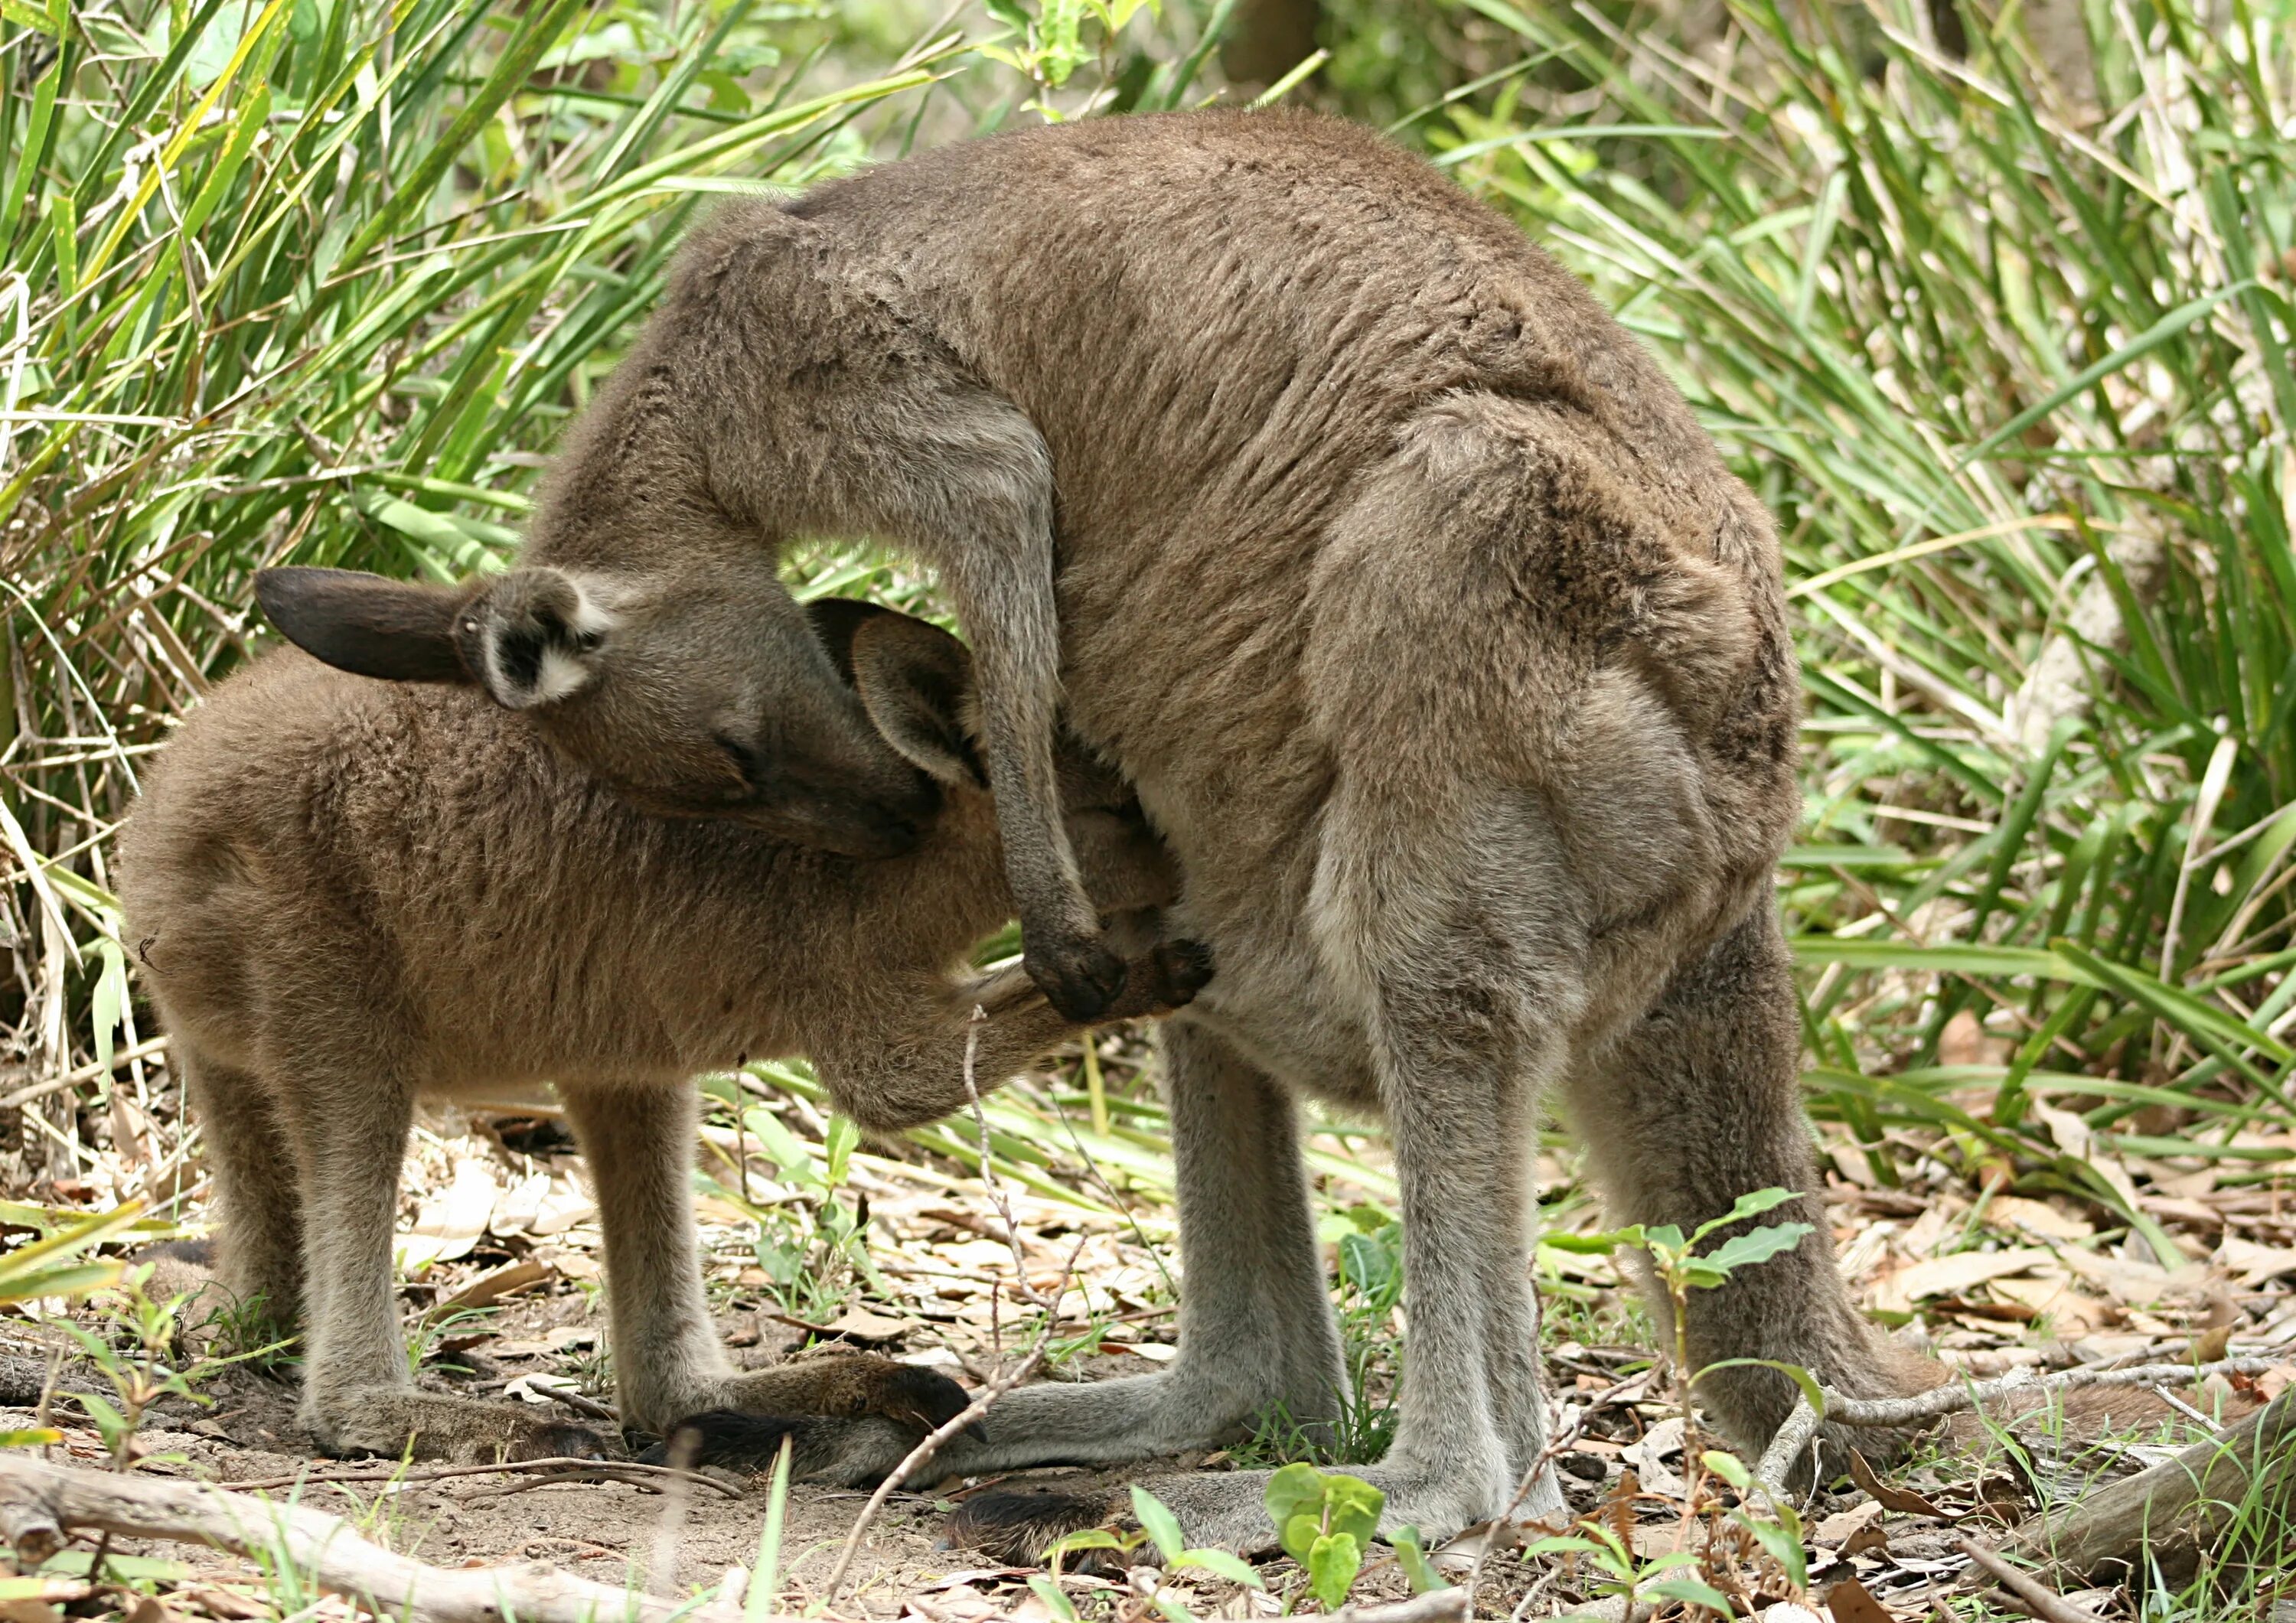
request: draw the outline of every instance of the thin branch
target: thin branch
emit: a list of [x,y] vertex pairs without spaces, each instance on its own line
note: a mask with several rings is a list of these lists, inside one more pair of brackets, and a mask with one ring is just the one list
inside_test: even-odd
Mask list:
[[2103,1623],[2095,1613],[2070,1603],[2027,1573],[2019,1570],[1986,1546],[1965,1537],[1956,1540],[1959,1548],[1980,1568],[2012,1594],[2040,1623]]
[[497,1623],[512,1615],[524,1623],[744,1623],[740,1607],[667,1600],[582,1579],[540,1562],[477,1569],[440,1569],[386,1550],[359,1536],[345,1520],[307,1506],[275,1503],[200,1484],[114,1476],[0,1455],[0,1531],[21,1564],[42,1562],[62,1546],[66,1533],[85,1529],[214,1547],[281,1570],[308,1572],[319,1587],[341,1595],[378,1617],[404,1619],[406,1623]]
[[1026,1379],[1040,1363],[1057,1322],[1057,1307],[1086,1237],[1080,1236],[1070,1254],[1033,1346],[1019,1362],[992,1379],[964,1410],[926,1435],[879,1485],[856,1521],[822,1591],[822,1606],[832,1604],[865,1534],[890,1496],[936,1455],[950,1438],[975,1424],[996,1401]]
[[740,1497],[738,1491],[705,1475],[668,1467],[629,1462],[606,1462],[567,1456],[552,1456],[532,1460],[406,1471],[397,1467],[316,1472],[308,1471],[221,1484],[226,1489],[242,1490],[372,1482],[417,1484],[470,1476],[511,1473],[551,1473],[554,1480],[583,1479],[607,1481],[626,1481],[640,1486],[662,1486],[661,1480],[684,1477],[733,1497]]
[[[1824,1388],[1824,1421],[1849,1426],[1871,1427],[1906,1426],[1972,1408],[1998,1398],[2029,1392],[2041,1394],[2092,1387],[2147,1386],[2195,1382],[2217,1373],[2259,1374],[2275,1365],[2270,1358],[2226,1358],[2208,1365],[2158,1364],[2116,1370],[2080,1368],[2042,1376],[2027,1368],[1989,1381],[1962,1385],[1946,1384],[1906,1397],[1873,1399],[1853,1398]],[[1822,1418],[1803,1396],[1778,1429],[1756,1470],[1760,1480],[1778,1495],[1793,1463],[1815,1437]]]

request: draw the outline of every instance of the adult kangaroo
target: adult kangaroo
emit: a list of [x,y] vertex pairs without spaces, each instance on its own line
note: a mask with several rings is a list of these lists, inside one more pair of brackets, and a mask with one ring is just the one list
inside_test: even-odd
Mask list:
[[[1311,1425],[1336,1414],[1343,1378],[1300,1159],[1298,1094],[1385,1117],[1400,1184],[1410,1334],[1395,1447],[1373,1471],[1395,1518],[1439,1537],[1500,1511],[1540,1450],[1544,1424],[1529,1280],[1535,1117],[1552,1096],[1576,1119],[1620,1219],[1693,1225],[1767,1185],[1800,1192],[1777,1216],[1816,1225],[1795,1250],[1694,1298],[1691,1357],[1786,1359],[1855,1394],[1923,1383],[1856,1314],[1834,1271],[1797,1090],[1798,1023],[1770,876],[1796,817],[1797,682],[1772,525],[1653,361],[1565,271],[1434,170],[1357,127],[1309,115],[1224,112],[1086,120],[936,151],[821,186],[789,205],[730,208],[687,244],[668,298],[570,443],[521,561],[562,573],[584,604],[642,600],[665,614],[713,555],[821,530],[876,533],[939,567],[980,660],[985,747],[1024,931],[1079,963],[1048,761],[1055,712],[1128,778],[1185,873],[1173,929],[1210,944],[1220,973],[1164,1030],[1185,1275],[1177,1360],[1140,1379],[1022,1388],[943,1457],[954,1471],[1138,1458],[1214,1444],[1276,1402]],[[1256,1472],[1158,1482],[1193,1540],[1253,1547],[1271,1538]],[[635,677],[563,624],[490,619],[472,635],[560,670],[567,707]],[[1742,1446],[1759,1445],[1794,1396],[1775,1371],[1737,1367],[1702,1382],[1704,1402]],[[893,1427],[800,1421],[800,1464],[855,1479],[887,1470],[906,1445]],[[1551,1479],[1527,1503],[1559,1509]]]

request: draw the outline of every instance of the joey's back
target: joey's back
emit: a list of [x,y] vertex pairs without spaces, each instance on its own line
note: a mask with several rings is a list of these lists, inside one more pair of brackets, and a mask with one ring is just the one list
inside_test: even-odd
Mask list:
[[524,720],[469,688],[376,682],[340,673],[289,649],[266,656],[222,685],[170,742],[121,838],[122,897],[152,983],[168,1016],[222,1059],[266,1070],[276,1048],[337,1022],[347,1047],[400,1052],[431,1086],[539,1081],[680,1079],[750,1053],[791,1053],[824,1028],[863,1023],[897,941],[903,969],[940,973],[1009,910],[986,797],[953,804],[911,856],[871,863],[802,850],[733,822],[660,818],[636,812],[559,754]]

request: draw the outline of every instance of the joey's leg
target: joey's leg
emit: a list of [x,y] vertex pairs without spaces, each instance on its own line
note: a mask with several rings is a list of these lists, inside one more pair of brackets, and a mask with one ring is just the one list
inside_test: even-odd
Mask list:
[[[1850,1396],[1888,1396],[1934,1385],[1937,1377],[1922,1360],[1889,1344],[1857,1311],[1837,1272],[1800,1093],[1800,1034],[1787,952],[1775,913],[1765,904],[1673,978],[1654,1008],[1568,1086],[1566,1103],[1619,1222],[1694,1227],[1727,1211],[1740,1195],[1772,1186],[1796,1191],[1796,1198],[1744,1226],[1800,1221],[1812,1226],[1794,1250],[1735,1273],[1725,1286],[1692,1292],[1686,1340],[1693,1367],[1732,1357],[1767,1357],[1805,1366]],[[1760,1368],[1720,1372],[1698,1383],[1698,1397],[1739,1448],[1758,1454],[1792,1406],[1796,1392],[1785,1375]],[[1862,1428],[1854,1440],[1869,1454],[1888,1438]],[[1669,1316],[1663,1299],[1653,1294],[1652,1307],[1664,1324]]]
[[568,1086],[560,1089],[589,1166],[606,1241],[607,1281],[620,1413],[626,1424],[659,1434],[684,1416],[708,1411],[741,1411],[778,1415],[887,1416],[908,1425],[912,1438],[964,1407],[964,1389],[937,1373],[870,1356],[818,1357],[746,1374],[733,1368],[709,1317],[701,1272],[692,1192],[699,1095],[683,1083],[675,1086]]
[[330,1453],[398,1455],[411,1444],[417,1456],[487,1460],[504,1452],[521,1458],[597,1454],[598,1440],[583,1428],[542,1418],[516,1406],[432,1395],[414,1387],[392,1283],[392,1230],[406,1137],[411,1125],[414,1086],[371,1055],[306,1056],[292,1068],[293,1087],[284,1091],[302,1186],[305,1219],[305,1358],[301,1417]]
[[[1257,1414],[1279,1401],[1301,1426],[1324,1425],[1336,1416],[1344,1380],[1336,1327],[1316,1247],[1294,1106],[1286,1093],[1218,1037],[1181,1015],[1160,1029],[1177,1161],[1183,1275],[1177,1360],[1155,1374],[1079,1384],[1043,1381],[1008,1392],[984,1418],[981,1437],[955,1436],[939,1455],[935,1470],[967,1473],[1053,1463],[1106,1463],[1210,1447],[1238,1435]],[[904,1455],[913,1437],[881,1421],[850,1423],[792,1421],[782,1429],[796,1436],[798,1467],[829,1479],[857,1483],[883,1475]],[[717,1416],[700,1416],[705,1458],[762,1464],[770,1461],[780,1433],[715,1434]],[[996,1529],[975,1524],[951,1536],[995,1537]]]
[[281,1127],[271,1094],[252,1074],[215,1061],[180,1039],[174,1047],[176,1063],[182,1068],[192,1107],[201,1122],[221,1217],[222,1238],[216,1259],[216,1282],[229,1299],[227,1311],[255,1314],[282,1334],[293,1329],[300,1316],[303,1289],[302,1193],[296,1180],[291,1143]]
[[[952,987],[945,977],[934,976],[886,999],[886,1011],[862,1028],[816,1047],[812,1062],[838,1109],[873,1131],[891,1133],[961,1111],[969,1105],[964,1077],[969,1053],[974,1087],[984,1094],[1028,1069],[1036,1059],[1084,1030],[1060,1014],[1024,971],[1014,967]],[[1160,941],[1129,963],[1125,985],[1107,1014],[1110,1021],[1166,1016],[1191,1001],[1212,973],[1208,953],[1192,942]]]

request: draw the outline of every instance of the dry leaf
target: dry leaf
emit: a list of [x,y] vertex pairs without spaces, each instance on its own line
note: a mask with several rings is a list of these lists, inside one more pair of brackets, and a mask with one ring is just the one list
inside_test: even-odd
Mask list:
[[2205,1331],[2194,1339],[2188,1356],[2194,1364],[2207,1364],[2219,1360],[2226,1356],[2232,1327],[2230,1324],[2222,1324]]
[[1887,1310],[1909,1311],[1915,1302],[1932,1297],[1961,1294],[1977,1284],[2021,1272],[2053,1260],[2053,1253],[2041,1248],[2020,1248],[1997,1252],[1965,1252],[1904,1266],[1879,1280],[1870,1291],[1874,1306]]
[[2046,1201],[2011,1195],[1997,1196],[1988,1206],[1985,1217],[1989,1225],[2004,1232],[2022,1232],[2050,1240],[2067,1241],[2092,1238],[2095,1231],[2093,1225]]
[[2079,1291],[2062,1278],[2044,1276],[2037,1279],[1998,1279],[1988,1283],[1989,1291],[2034,1310],[2038,1318],[2048,1321],[2048,1328],[2061,1339],[2079,1337],[2093,1332],[2108,1322],[2109,1311],[2104,1304]]
[[1833,1585],[1826,1593],[1824,1602],[1835,1623],[1893,1623],[1891,1616],[1856,1578],[1848,1578]]
[[1840,1553],[1846,1557],[1854,1557],[1861,1554],[1876,1553],[1887,1556],[1890,1552],[1885,1530],[1878,1525],[1869,1525],[1857,1529],[1844,1544]]
[[412,1274],[436,1263],[466,1255],[484,1234],[500,1191],[488,1163],[472,1157],[456,1161],[452,1182],[445,1191],[422,1206],[410,1234],[398,1237],[395,1245],[400,1267]]
[[2296,1249],[2267,1247],[2227,1234],[2216,1252],[2214,1260],[2227,1270],[2237,1272],[2237,1283],[2251,1290],[2268,1281],[2296,1271]]
[[[2005,1064],[2014,1045],[2005,1038],[1988,1035],[1976,1013],[1964,1009],[1954,1015],[1939,1036],[1938,1055],[1941,1066],[1997,1066]],[[1989,1097],[1993,1086],[1988,1082],[1986,1090]]]
[[1877,1501],[1870,1499],[1849,1510],[1831,1514],[1817,1523],[1811,1536],[1814,1543],[1822,1547],[1837,1548],[1846,1544],[1856,1534],[1879,1520],[1884,1512],[1884,1507]]
[[556,1271],[548,1261],[530,1256],[481,1274],[447,1299],[441,1306],[447,1309],[483,1307],[518,1291],[549,1280]]
[[1852,1448],[1849,1455],[1850,1473],[1857,1487],[1887,1510],[1947,1520],[1948,1513],[1913,1490],[1895,1488],[1882,1481],[1860,1453]]

